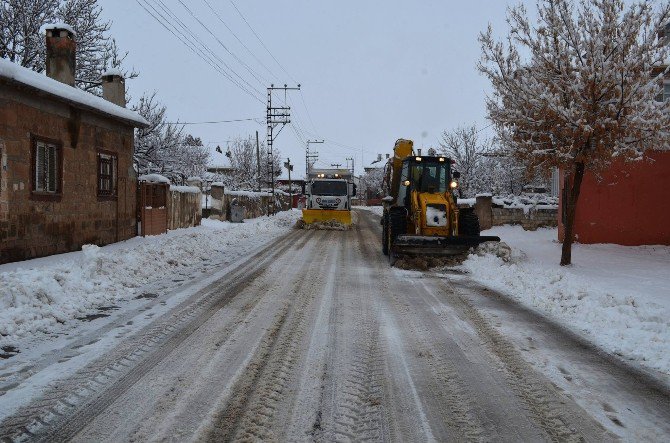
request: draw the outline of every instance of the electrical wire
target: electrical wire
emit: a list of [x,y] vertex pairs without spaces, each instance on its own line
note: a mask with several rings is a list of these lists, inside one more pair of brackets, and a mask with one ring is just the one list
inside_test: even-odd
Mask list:
[[221,17],[219,13],[212,7],[208,0],[202,0],[213,13],[218,20],[233,36],[247,51],[256,61],[259,65],[263,67],[273,78],[278,78],[244,43],[226,23]]
[[231,68],[226,62],[213,51],[192,31],[190,27],[186,26],[184,22],[161,0],[151,0],[155,3],[167,14],[175,20],[191,37],[197,44],[204,49],[207,54],[209,54],[219,61],[226,69],[228,71],[234,75],[242,82],[246,85],[253,91],[260,96],[263,94]]
[[298,83],[288,72],[278,60],[271,52],[264,43],[260,37],[249,23],[245,17],[238,8],[232,0],[229,0],[230,3],[234,8],[249,28],[256,37],[263,47],[283,71],[294,83]]
[[190,125],[209,124],[230,123],[237,122],[250,121],[254,121],[261,124],[262,120],[261,118],[245,118],[241,119],[223,120],[216,121],[212,121],[190,122],[166,122],[169,124]]
[[[207,57],[193,42],[173,25],[171,25],[169,20],[152,5],[147,2],[147,0],[136,0],[136,3],[165,29],[189,49],[198,57],[240,89],[262,104],[265,102],[241,85],[211,59],[211,57]],[[154,11],[155,12],[150,11],[149,8]]]
[[242,65],[257,82],[263,86],[268,83],[267,79],[260,80],[259,76],[261,75],[257,73],[226,46],[211,29],[202,22],[195,14],[182,0],[177,0],[195,20],[214,38],[225,51],[233,57],[236,61]]

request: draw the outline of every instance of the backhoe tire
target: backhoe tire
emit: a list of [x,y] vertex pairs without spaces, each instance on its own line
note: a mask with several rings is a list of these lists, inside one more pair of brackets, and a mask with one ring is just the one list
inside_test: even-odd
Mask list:
[[478,216],[473,211],[469,210],[462,210],[459,214],[459,235],[470,236],[480,236],[480,226]]
[[395,239],[399,236],[407,233],[407,220],[405,211],[397,210],[399,211],[393,211],[389,213],[388,226],[388,249],[389,261],[392,266],[396,262],[397,255],[394,250]]
[[388,222],[388,214],[385,213],[382,217],[382,251],[384,255],[388,255],[389,253],[389,246],[388,242],[389,238],[388,227],[389,223]]

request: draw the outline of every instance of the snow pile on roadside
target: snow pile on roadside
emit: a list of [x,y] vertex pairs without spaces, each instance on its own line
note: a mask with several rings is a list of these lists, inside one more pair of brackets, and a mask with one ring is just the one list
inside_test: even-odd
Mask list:
[[137,289],[151,282],[182,273],[187,273],[210,260],[221,260],[228,256],[238,257],[240,247],[248,251],[290,230],[300,216],[300,211],[279,212],[275,217],[263,217],[246,221],[242,225],[205,219],[202,226],[171,231],[163,235],[143,238],[139,237],[123,242],[103,247],[85,245],[80,252],[0,266],[0,346],[13,345],[18,338],[35,333],[52,331],[57,325],[88,314],[97,307],[113,304],[136,295]]
[[569,327],[607,351],[639,363],[649,368],[670,374],[670,274],[670,246],[627,247],[615,245],[573,245],[573,266],[563,267],[558,266],[561,245],[556,242],[556,229],[541,229],[534,232],[524,231],[519,226],[502,226],[486,231],[486,235],[497,235],[512,247],[512,260],[508,263],[493,255],[471,255],[462,265],[476,281],[505,293],[525,304],[537,309]]

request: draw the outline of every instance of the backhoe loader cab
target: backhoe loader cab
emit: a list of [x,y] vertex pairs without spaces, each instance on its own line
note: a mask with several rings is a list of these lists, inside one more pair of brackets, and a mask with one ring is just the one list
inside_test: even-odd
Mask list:
[[478,218],[471,208],[457,208],[455,192],[458,186],[459,173],[452,170],[452,160],[445,156],[421,156],[414,153],[412,141],[401,139],[396,142],[393,156],[386,165],[384,184],[386,196],[383,200],[384,208],[382,220],[383,230],[382,245],[383,253],[391,256],[391,261],[400,256],[446,256],[460,254],[485,241],[499,241],[498,237],[488,237],[480,236]]

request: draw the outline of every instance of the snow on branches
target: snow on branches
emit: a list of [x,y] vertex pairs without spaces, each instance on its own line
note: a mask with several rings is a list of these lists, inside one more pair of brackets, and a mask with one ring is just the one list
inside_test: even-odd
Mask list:
[[660,78],[652,75],[668,56],[668,48],[664,40],[657,37],[658,30],[670,19],[670,7],[666,4],[656,12],[651,2],[638,3],[625,10],[623,0],[582,0],[577,4],[569,0],[541,0],[538,4],[538,24],[530,24],[524,6],[509,9],[508,20],[511,28],[506,45],[494,39],[491,27],[480,35],[482,58],[478,69],[492,81],[494,95],[487,100],[487,110],[502,142],[520,157],[534,165],[570,168],[576,163],[582,163],[587,170],[598,170],[608,166],[613,158],[639,159],[646,148],[667,148],[670,137],[670,103],[656,101],[655,97],[662,91]]
[[662,91],[662,80],[667,71],[664,66],[668,53],[668,39],[658,36],[670,19],[670,4],[666,2],[657,6],[652,2],[639,2],[626,8],[623,0],[538,0],[537,23],[531,24],[524,5],[509,9],[507,21],[511,28],[505,42],[495,41],[491,26],[479,36],[483,54],[478,68],[492,83],[493,95],[487,99],[487,110],[504,148],[532,167],[560,167],[565,173],[564,188],[571,187],[566,203],[565,238],[561,265],[569,264],[576,206],[584,172],[604,170],[614,159],[633,160],[642,159],[645,149],[667,149],[670,142],[670,102],[655,100]]

